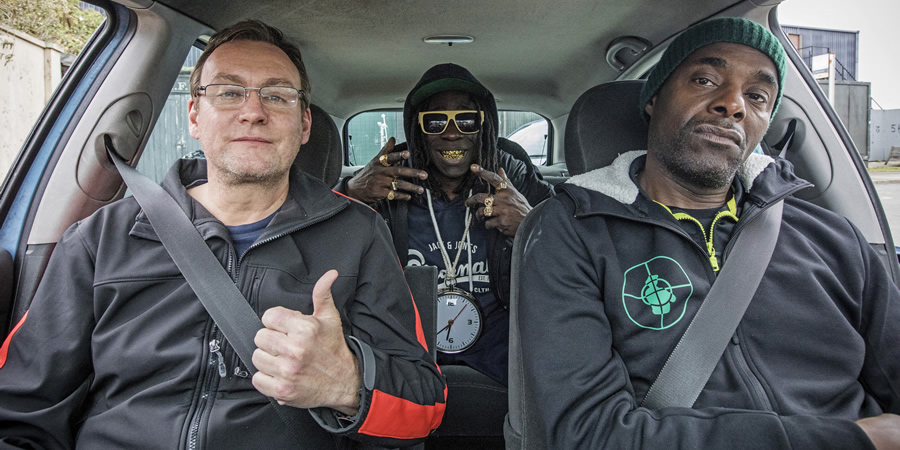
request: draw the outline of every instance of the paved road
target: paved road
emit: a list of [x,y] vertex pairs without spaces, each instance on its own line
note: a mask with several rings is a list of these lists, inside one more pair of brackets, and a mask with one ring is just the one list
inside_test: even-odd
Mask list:
[[880,199],[888,221],[896,244],[900,245],[900,183],[875,183],[875,187]]

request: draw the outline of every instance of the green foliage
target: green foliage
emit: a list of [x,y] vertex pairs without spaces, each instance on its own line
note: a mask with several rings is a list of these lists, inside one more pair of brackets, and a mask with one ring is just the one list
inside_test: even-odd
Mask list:
[[77,0],[0,0],[0,24],[13,29],[29,34],[42,40],[60,45],[69,53],[76,54],[82,49],[92,34],[106,18],[98,11],[80,8]]

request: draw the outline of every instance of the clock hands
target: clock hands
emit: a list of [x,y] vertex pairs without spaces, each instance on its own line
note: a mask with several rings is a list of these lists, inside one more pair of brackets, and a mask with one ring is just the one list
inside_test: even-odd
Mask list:
[[457,318],[464,312],[465,308],[464,306],[463,308],[461,308],[458,314],[452,319],[450,319],[445,327],[437,331],[438,334],[446,329],[447,331],[447,338],[449,339],[451,328]]

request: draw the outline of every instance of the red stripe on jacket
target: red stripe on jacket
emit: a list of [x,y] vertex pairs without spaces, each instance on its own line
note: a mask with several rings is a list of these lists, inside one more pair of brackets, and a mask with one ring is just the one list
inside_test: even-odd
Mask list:
[[28,314],[27,310],[25,314],[21,319],[8,335],[2,346],[0,346],[0,370],[4,366],[7,359],[9,345],[10,345],[12,338],[21,327],[24,323]]
[[410,439],[426,437],[441,424],[446,405],[447,388],[445,385],[444,394],[444,403],[437,403],[433,405],[420,405],[405,399],[396,397],[377,390],[373,391],[372,398],[366,420],[359,429],[359,433],[374,436],[401,439]]
[[415,320],[416,336],[418,341],[426,351],[430,351],[427,345],[425,338],[423,327],[421,322],[420,315],[411,290],[410,291],[410,297],[413,301],[413,305],[415,316]]
[[352,201],[367,207],[368,208],[374,212],[378,212],[375,209],[359,200],[342,193],[332,189],[332,192],[336,194],[346,198]]
[[[378,390],[373,390],[372,398],[366,420],[359,429],[359,433],[374,436],[401,439],[412,439],[426,437],[441,424],[446,406],[447,390],[445,385],[444,392],[444,402],[431,405],[421,405],[405,399],[396,397]],[[424,332],[420,317],[411,289],[410,293],[415,315],[415,323],[417,340],[425,350],[429,350],[425,339]]]

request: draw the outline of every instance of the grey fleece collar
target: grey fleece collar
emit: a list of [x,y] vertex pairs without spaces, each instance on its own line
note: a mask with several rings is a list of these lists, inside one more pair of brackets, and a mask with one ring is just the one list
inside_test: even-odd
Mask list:
[[[631,204],[635,202],[639,191],[637,186],[630,177],[629,169],[634,160],[647,153],[643,150],[636,150],[621,154],[608,166],[575,176],[565,182],[604,194],[624,204]],[[740,178],[745,191],[749,192],[756,178],[774,159],[765,155],[754,153],[738,168],[737,176]]]

